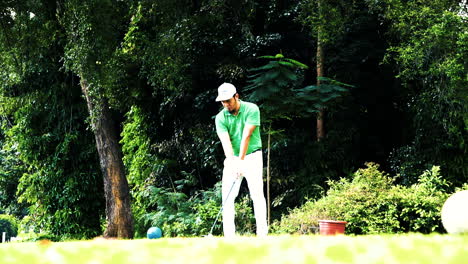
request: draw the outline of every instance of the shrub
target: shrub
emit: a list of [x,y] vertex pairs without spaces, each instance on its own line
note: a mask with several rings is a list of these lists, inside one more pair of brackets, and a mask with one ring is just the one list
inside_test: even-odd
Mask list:
[[[398,199],[400,207],[398,216],[401,226],[404,231],[409,231],[427,233],[436,232],[444,232],[440,217],[443,204],[450,194],[447,192],[448,184],[440,175],[440,167],[434,166],[430,171],[426,170],[419,178],[417,183],[412,185],[408,188],[405,188],[398,186],[394,188],[394,192]],[[400,193],[399,189],[403,189]]]
[[394,184],[394,179],[388,175],[378,170],[378,165],[373,163],[367,163],[367,168],[361,169],[354,173],[353,179],[343,179],[336,181],[329,181],[330,188],[326,196],[315,201],[308,201],[302,206],[294,210],[272,225],[272,231],[279,233],[293,233],[304,234],[311,233],[318,229],[318,219],[344,220],[348,222],[346,232],[350,234],[365,234],[415,232],[428,233],[436,231],[443,231],[440,218],[440,210],[448,195],[446,190],[447,184],[440,175],[440,167],[433,167],[431,171],[425,171],[419,178],[418,182],[408,187]]
[[46,239],[55,242],[71,240],[77,240],[76,236],[70,236],[66,234],[62,235],[58,235],[52,234],[47,232],[47,230],[43,230],[40,225],[40,221],[32,215],[27,215],[21,219],[18,223],[18,239],[23,242],[34,242]]
[[18,225],[17,220],[14,216],[8,215],[0,215],[0,237],[2,237],[4,231],[5,233],[6,231],[6,239],[7,241],[11,239],[11,237],[16,237],[18,233]]

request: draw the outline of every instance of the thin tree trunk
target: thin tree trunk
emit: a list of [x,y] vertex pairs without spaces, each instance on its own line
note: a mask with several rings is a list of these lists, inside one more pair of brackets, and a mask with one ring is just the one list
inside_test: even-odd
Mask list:
[[86,79],[81,78],[81,88],[87,102],[89,112],[91,116],[91,122],[94,133],[102,171],[104,180],[104,188],[106,203],[106,210],[107,226],[103,237],[133,238],[134,232],[133,220],[130,203],[130,197],[128,183],[125,174],[121,150],[118,141],[117,133],[106,101],[103,101],[98,105],[95,99],[89,95],[89,86]]
[[[318,85],[319,87],[320,83],[319,77],[323,77],[324,75],[324,58],[323,45],[321,37],[321,30],[319,26],[318,30],[317,39],[317,55],[316,53],[317,59],[317,87]],[[317,141],[319,141],[325,136],[324,121],[324,109],[322,108],[319,112],[317,118]],[[318,1],[319,5],[319,13],[320,11],[320,1]]]
[[270,224],[271,215],[270,204],[270,161],[271,141],[271,140],[271,124],[268,133],[268,138],[267,157],[267,222],[269,226]]

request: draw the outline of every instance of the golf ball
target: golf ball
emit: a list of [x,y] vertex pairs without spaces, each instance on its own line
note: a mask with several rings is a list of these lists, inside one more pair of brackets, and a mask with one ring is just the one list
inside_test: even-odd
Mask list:
[[162,236],[162,232],[160,228],[156,227],[150,227],[147,232],[147,238],[150,239],[157,239],[161,237]]
[[465,209],[468,204],[468,190],[463,190],[465,191],[460,191],[453,194],[446,200],[442,208],[441,215],[442,219],[442,223],[447,232],[451,234],[468,233],[468,210]]

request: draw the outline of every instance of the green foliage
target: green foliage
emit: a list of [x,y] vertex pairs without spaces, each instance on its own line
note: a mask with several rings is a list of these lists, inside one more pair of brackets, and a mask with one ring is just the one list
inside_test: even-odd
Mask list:
[[[62,141],[57,141],[56,149],[44,150],[43,154],[37,151],[32,154],[30,148],[35,149],[35,146],[41,147],[41,141],[34,136],[20,139],[23,154],[22,158],[29,164],[27,172],[21,177],[18,187],[18,191],[21,195],[18,201],[30,204],[30,214],[39,227],[57,236],[66,236],[78,238],[85,238],[100,235],[100,218],[102,214],[98,209],[103,207],[102,196],[102,181],[94,171],[96,169],[95,165],[80,162],[81,159],[88,160],[93,153],[86,144],[79,145],[78,141],[87,142],[84,138],[71,134],[64,134]],[[35,157],[30,155],[46,154],[49,150],[52,155]],[[86,193],[91,189],[93,193]],[[70,159],[73,155],[74,159]]]
[[[11,121],[3,124],[7,139],[3,147],[6,153],[12,156],[6,159],[17,159],[23,166],[17,189],[18,201],[29,205],[29,212],[38,226],[48,232],[57,236],[65,235],[79,238],[97,236],[100,232],[100,220],[104,204],[102,200],[102,182],[97,169],[96,153],[93,149],[93,139],[86,131],[83,116],[87,116],[83,103],[73,104],[69,103],[78,94],[71,92],[73,88],[52,83],[49,91],[42,92],[38,91],[16,99],[27,101],[31,100],[37,103],[14,106],[9,116]],[[9,169],[5,166],[3,170]]]
[[[22,206],[27,206],[31,217],[38,228],[57,236],[75,237],[79,238],[95,236],[100,233],[100,222],[104,205],[96,152],[92,135],[87,131],[84,121],[87,114],[80,90],[73,75],[64,71],[62,66],[63,36],[59,24],[56,20],[56,6],[40,1],[10,1],[5,10],[9,15],[0,17],[2,28],[0,40],[0,62],[1,76],[10,80],[0,83],[0,95],[3,137],[1,170],[3,179],[11,183],[9,191]],[[11,17],[11,11],[18,15]],[[10,201],[10,207],[16,204]]]
[[[448,186],[447,182],[440,174],[440,167],[434,166],[431,170],[427,170],[418,178],[418,183],[411,185],[404,196],[399,198],[402,204],[400,208],[401,212],[399,216],[400,218],[401,225],[404,231],[413,231],[425,233],[438,232],[444,232],[440,219],[442,206],[450,194],[448,191]],[[402,196],[395,187],[397,195]]]
[[209,224],[205,218],[214,221],[215,210],[219,209],[218,200],[214,199],[214,191],[192,191],[195,185],[203,185],[201,175],[195,175],[194,171],[200,172],[209,168],[218,168],[213,156],[215,150],[212,146],[214,139],[210,139],[210,145],[203,141],[211,131],[198,126],[193,127],[186,132],[193,136],[190,140],[176,142],[155,140],[148,136],[151,122],[146,113],[141,107],[132,107],[127,114],[127,120],[124,126],[121,143],[124,156],[123,160],[127,170],[129,182],[132,189],[133,202],[132,207],[135,218],[135,225],[137,236],[144,236],[148,228],[153,225],[161,227],[166,236],[190,236],[206,234]]
[[17,239],[22,242],[35,242],[43,240],[48,240],[56,242],[60,241],[64,241],[72,239],[73,240],[81,238],[76,236],[65,234],[59,235],[55,235],[51,233],[47,230],[42,229],[40,225],[38,225],[36,219],[28,215],[19,220],[19,225]]
[[400,182],[405,185],[409,185],[413,184],[417,182],[418,174],[424,167],[425,160],[420,157],[416,151],[415,146],[404,146],[390,153],[389,160],[390,166],[393,171],[397,172],[400,177]]
[[266,65],[256,68],[251,69],[248,82],[250,84],[244,89],[249,93],[248,100],[258,103],[264,113],[267,122],[274,120],[300,116],[304,117],[317,112],[324,108],[333,100],[341,96],[348,91],[345,87],[354,87],[322,76],[318,79],[323,83],[317,86],[310,85],[303,88],[299,88],[303,80],[303,70],[309,67],[295,60],[286,58],[281,54],[274,56],[263,56],[259,58],[271,60]]
[[[86,78],[97,103],[108,102],[121,133],[125,164],[132,189],[133,207],[141,237],[149,224],[168,225],[168,234],[194,235],[205,234],[219,207],[219,200],[211,187],[219,180],[222,152],[214,130],[212,117],[220,107],[213,102],[217,84],[228,80],[241,89],[248,82],[253,102],[261,104],[263,120],[271,123],[273,137],[271,160],[273,215],[303,203],[306,198],[318,200],[328,188],[324,182],[349,174],[365,160],[377,161],[400,176],[394,181],[405,184],[404,192],[419,183],[420,172],[437,164],[441,166],[444,179],[458,187],[467,180],[467,129],[468,121],[466,97],[467,23],[459,1],[440,0],[414,1],[393,0],[323,1],[263,1],[113,0],[31,1],[10,0],[0,3],[0,111],[2,125],[0,160],[0,209],[19,217],[29,212],[29,220],[36,229],[42,229],[56,240],[65,237],[95,236],[100,233],[104,207],[101,176],[93,136],[85,121],[88,116],[79,85],[80,77]],[[430,232],[434,215],[430,215],[434,201],[419,199],[425,189],[421,187],[403,199],[393,187],[379,205],[393,215],[394,209],[386,201],[405,201],[408,211],[397,208],[401,213],[398,220],[374,220],[356,232],[383,232],[390,229]],[[318,36],[324,46],[326,72],[343,84],[323,77],[320,86],[304,86],[303,82],[315,81],[311,70],[299,61],[314,63]],[[323,106],[327,107],[327,137],[317,144],[311,137],[313,126],[310,116]],[[245,214],[246,232],[250,232],[248,199],[240,199],[238,214]],[[279,51],[298,60],[291,60],[281,55],[260,57],[265,64],[258,66],[258,54],[275,54]],[[390,128],[379,131],[371,115]],[[357,88],[343,96],[351,88],[344,82],[356,84]],[[379,65],[387,47],[386,65]],[[418,210],[427,216],[418,219]],[[389,110],[382,113],[383,102]],[[383,163],[391,150],[388,164]],[[393,81],[397,74],[401,83]],[[326,217],[320,210],[317,217]]]
[[468,190],[468,183],[464,183],[462,186],[458,187],[455,188],[455,192],[458,192],[464,190]]
[[[273,142],[271,147],[273,159],[271,174],[272,184],[276,190],[280,190],[278,194],[274,194],[273,206],[281,210],[289,205],[303,202],[305,197],[319,197],[323,189],[323,180],[337,178],[337,174],[347,169],[348,162],[353,159],[352,155],[346,156],[343,152],[349,145],[350,137],[341,132],[334,130],[333,125],[330,125],[330,135],[324,142],[318,143],[311,141],[309,137],[309,131],[297,138],[299,131],[286,132],[276,128],[278,124],[269,125],[268,132],[279,142]],[[250,70],[254,73],[248,76],[250,85],[245,89],[250,93],[249,100],[259,103],[262,110],[263,123],[269,123],[282,121],[300,117],[309,117],[327,106],[339,104],[337,98],[342,98],[351,86],[325,77],[320,78],[321,84],[317,86],[307,86],[301,89],[303,71],[307,66],[294,60],[286,58],[280,53],[275,56],[264,56],[260,58],[271,60],[267,65]],[[341,107],[333,107],[329,114],[336,112]],[[303,160],[312,161],[304,164]],[[288,140],[287,135],[294,138]],[[295,168],[286,170],[282,168]]]
[[[90,81],[100,81],[105,80],[105,76],[100,76],[111,59],[119,40],[118,30],[126,17],[126,7],[124,2],[108,0],[102,1],[87,0],[83,1],[73,1],[66,2],[58,14],[58,22],[65,28],[66,42],[64,53],[65,65],[79,76],[83,75],[88,76]],[[98,95],[100,91],[93,91]]]
[[186,236],[186,234],[192,231],[190,227],[192,221],[194,220],[190,214],[190,204],[186,195],[180,192],[175,192],[172,190],[163,189],[154,187],[149,187],[139,195],[148,199],[150,205],[154,206],[155,212],[143,215],[143,219],[139,219],[136,221],[142,221],[145,228],[140,231],[142,236],[144,231],[151,226],[158,226],[163,230],[164,236]]
[[17,145],[13,145],[10,149],[5,146],[0,151],[0,209],[0,213],[4,213],[16,216],[17,217],[23,217],[27,212],[26,205],[18,203],[17,187],[19,180],[25,171],[25,166],[22,162],[17,151]]
[[142,110],[136,107],[132,107],[130,111],[127,114],[127,121],[122,132],[122,139],[120,143],[122,144],[122,151],[124,155],[123,161],[128,171],[127,176],[129,183],[136,185],[140,184],[150,177],[150,174],[154,171],[158,170],[154,168],[158,165],[158,162],[151,153],[150,139],[146,136],[147,130],[147,122],[143,114]]
[[[397,149],[393,163],[401,164],[402,171],[395,170],[403,175],[415,175],[416,171],[411,171],[411,166],[421,169],[426,169],[435,164],[440,164],[450,180],[459,184],[466,182],[468,176],[467,161],[468,146],[466,142],[468,127],[468,95],[466,87],[468,86],[467,65],[468,55],[468,26],[466,14],[466,6],[458,1],[375,1],[371,6],[375,12],[381,12],[384,21],[390,25],[393,37],[384,62],[395,64],[398,73],[397,77],[402,80],[405,90],[401,94],[405,111],[409,113],[411,117],[408,126],[412,136],[411,140],[402,149]],[[407,160],[398,158],[406,155],[409,147],[413,152],[411,159]],[[410,182],[415,182],[416,178],[405,179]]]
[[[146,78],[149,85],[154,88],[156,93],[159,90],[185,92],[190,86],[189,80],[186,76],[192,63],[191,58],[192,33],[191,32],[191,21],[185,18],[184,14],[186,7],[176,11],[163,1],[156,3],[153,1],[139,1],[130,9],[133,16],[128,30],[124,38],[122,53],[131,58],[132,60],[141,65],[140,76]],[[165,93],[167,97],[171,93]]]
[[13,216],[12,215],[8,215],[0,214],[0,240],[4,231],[6,234],[6,239],[7,241],[11,239],[11,237],[16,237],[18,233],[18,223],[17,219]]
[[347,84],[325,77],[318,77],[318,80],[320,80],[320,85],[313,85],[302,88],[296,90],[298,99],[297,100],[299,106],[300,104],[300,109],[304,109],[310,113],[317,113],[332,101],[344,95],[344,93],[348,92],[347,88],[351,88],[355,86]]
[[267,118],[266,122],[277,119],[287,117],[291,114],[291,110],[295,114],[293,106],[296,98],[294,96],[293,88],[298,87],[302,81],[298,71],[307,68],[307,66],[297,61],[286,58],[281,53],[274,56],[262,56],[261,59],[266,59],[270,60],[266,65],[256,68],[250,69],[249,84],[245,90],[249,95],[247,100],[258,103],[262,110],[263,115]]
[[[344,175],[351,175],[353,172],[352,166],[357,162],[360,152],[355,150],[356,128],[351,124],[341,124],[337,126],[337,122],[330,122],[328,136],[319,142],[312,139],[309,131],[297,132],[298,128],[292,127],[284,133],[285,135],[276,142],[272,144],[272,169],[271,167],[272,189],[273,211],[277,214],[282,213],[286,213],[288,207],[295,207],[302,204],[310,199],[317,199],[323,196],[329,187],[326,183],[327,180],[334,180],[338,179]],[[330,121],[335,120],[332,116],[332,112],[328,111]]]
[[127,28],[130,13],[128,11],[128,2],[124,1],[107,0],[101,1],[90,0],[80,1],[73,0],[63,3],[62,8],[58,8],[55,22],[61,27],[62,49],[61,58],[64,68],[76,75],[81,86],[86,87],[84,91],[89,104],[89,120],[94,130],[98,118],[102,115],[102,108],[109,108],[109,103],[123,107],[123,103],[117,103],[121,99],[124,103],[130,100],[127,94],[131,89],[125,87],[125,84],[134,80],[122,81],[124,76],[128,76],[126,70],[132,66],[124,66],[125,58],[122,54],[120,47],[124,32]]
[[[123,160],[126,167],[133,200],[132,208],[135,219],[135,225],[137,236],[145,236],[149,223],[153,222],[147,218],[155,218],[151,215],[157,207],[158,213],[158,218],[175,225],[167,228],[164,226],[165,233],[169,235],[183,232],[187,232],[184,225],[178,221],[186,221],[187,216],[191,202],[187,201],[187,196],[183,191],[189,187],[190,188],[199,181],[189,173],[183,171],[178,173],[178,162],[176,158],[171,157],[172,151],[172,146],[166,143],[158,144],[151,144],[152,140],[148,136],[150,123],[144,111],[138,107],[132,107],[127,114],[127,120],[124,126],[121,143],[124,156]],[[186,152],[180,159],[190,159],[191,152]],[[158,225],[162,228],[162,223],[157,222]],[[174,232],[169,232],[169,230],[174,230]],[[173,214],[175,214],[171,217],[167,217]]]
[[320,35],[321,42],[325,44],[334,44],[345,31],[347,23],[349,23],[350,16],[349,13],[356,4],[354,0],[351,5],[349,2],[340,0],[319,0],[315,1],[311,0],[306,0],[300,2],[301,14],[300,19],[303,24],[310,27],[312,35]]
[[152,152],[149,138],[146,136],[147,128],[146,118],[141,109],[133,106],[127,114],[127,119],[122,132],[122,140],[119,142],[122,144],[123,162],[126,168],[128,181],[131,188],[131,193],[133,197],[132,209],[135,220],[135,228],[137,236],[141,236],[144,234],[146,227],[139,219],[145,214],[147,209],[153,205],[148,199],[143,190],[149,187],[154,177],[154,173],[160,173],[163,165]]
[[[140,194],[149,201],[150,205],[154,206],[153,210],[143,215],[138,219],[140,226],[139,235],[142,237],[150,226],[159,226],[163,231],[163,235],[167,237],[186,237],[207,235],[210,231],[221,205],[221,185],[217,184],[214,188],[206,191],[201,191],[190,197],[180,192],[176,192],[172,190],[153,187],[149,187]],[[238,198],[239,202],[236,202],[236,221],[239,223],[237,231],[242,234],[251,234],[255,232],[254,219],[251,202],[245,195],[243,198]],[[220,235],[222,231],[221,225],[222,221],[222,216],[218,220],[218,224],[214,230],[212,235]]]
[[278,232],[299,233],[303,234],[314,232],[318,227],[318,220],[327,219],[347,221],[346,232],[352,234],[397,233],[408,232],[419,232],[424,233],[443,232],[440,216],[442,206],[448,196],[446,181],[440,176],[440,167],[433,167],[431,171],[425,171],[419,178],[419,182],[409,187],[394,184],[394,179],[388,175],[378,170],[378,165],[371,163],[367,163],[367,168],[358,170],[354,175],[352,180],[344,178],[337,181],[329,181],[330,188],[325,196],[315,201],[309,201],[302,206],[293,210],[273,225],[273,229]]

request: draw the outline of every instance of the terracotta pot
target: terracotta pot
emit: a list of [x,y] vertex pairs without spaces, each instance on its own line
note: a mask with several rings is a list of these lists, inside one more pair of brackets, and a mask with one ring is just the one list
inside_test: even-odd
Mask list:
[[347,223],[346,221],[325,220],[324,220],[320,220],[318,221],[319,223],[320,235],[331,235],[344,234],[345,232],[345,227]]

